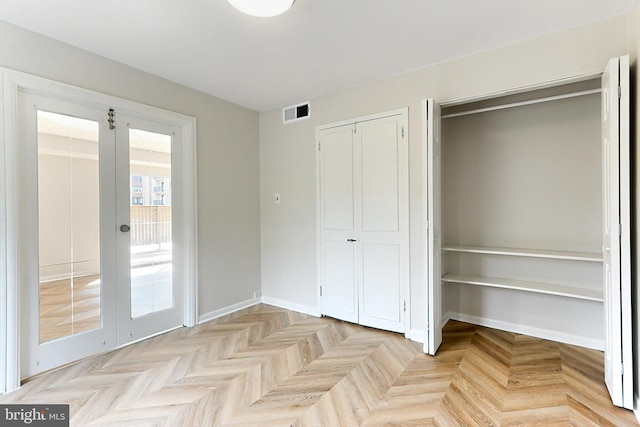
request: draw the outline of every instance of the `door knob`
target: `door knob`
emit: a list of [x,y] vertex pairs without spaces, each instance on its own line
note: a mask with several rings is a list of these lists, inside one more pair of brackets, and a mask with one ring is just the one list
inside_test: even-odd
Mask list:
[[126,224],[124,224],[120,226],[120,231],[123,232],[129,232],[130,230],[130,226]]
[[347,242],[355,242],[358,240],[354,239],[347,239]]

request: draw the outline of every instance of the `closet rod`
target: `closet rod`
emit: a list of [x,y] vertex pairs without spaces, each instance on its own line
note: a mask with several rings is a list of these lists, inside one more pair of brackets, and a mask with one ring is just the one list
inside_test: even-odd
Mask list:
[[458,113],[447,114],[441,116],[442,119],[487,112],[511,108],[559,100],[600,93],[602,89],[593,89],[573,93],[542,98],[532,100],[513,103],[471,110]]

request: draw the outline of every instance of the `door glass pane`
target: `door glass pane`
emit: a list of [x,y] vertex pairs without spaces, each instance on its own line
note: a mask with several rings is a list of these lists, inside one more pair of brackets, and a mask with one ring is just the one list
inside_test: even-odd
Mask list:
[[100,234],[99,177],[99,122],[43,111],[37,111],[39,250],[39,327],[41,343],[91,330],[101,326]]
[[162,134],[134,129],[129,130],[130,151],[130,234],[131,256],[131,316],[134,318],[173,307],[174,303],[172,281],[172,229],[171,210],[172,202],[171,179],[171,136]]

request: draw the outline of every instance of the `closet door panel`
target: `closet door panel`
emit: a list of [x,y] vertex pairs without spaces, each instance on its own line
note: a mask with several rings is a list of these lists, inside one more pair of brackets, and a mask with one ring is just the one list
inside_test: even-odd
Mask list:
[[603,243],[604,277],[605,345],[605,380],[614,404],[629,409],[633,409],[633,358],[632,343],[633,339],[632,322],[632,297],[630,273],[630,213],[629,124],[629,57],[613,58],[609,63],[602,77],[602,137],[603,159]]
[[356,239],[354,179],[354,125],[349,125],[327,129],[320,133],[321,149],[320,153],[321,205],[321,260],[320,272],[322,289],[321,294],[322,313],[338,319],[357,323],[358,319],[357,279],[356,272]]
[[350,231],[354,229],[354,197],[353,174],[353,135],[352,126],[329,131],[322,138],[322,172],[324,226],[324,230],[339,230]]
[[400,207],[401,203],[400,179],[403,164],[400,153],[401,143],[401,122],[398,116],[358,123],[356,127],[356,148],[360,152],[361,178],[359,189],[361,189],[361,245],[362,249],[360,293],[360,324],[392,331],[404,332],[404,276],[401,260],[409,255],[403,252],[400,219],[402,215]]
[[363,231],[376,231],[397,232],[399,228],[398,172],[398,122],[394,117],[391,121],[379,120],[358,125],[361,140],[362,176],[362,225]]
[[403,328],[399,328],[402,311],[402,292],[400,272],[400,250],[399,245],[391,244],[362,244],[362,262],[363,272],[362,277],[361,324],[399,332],[403,332]]
[[343,320],[358,323],[358,311],[355,262],[355,244],[344,241],[325,241],[324,264],[323,306],[323,314]]

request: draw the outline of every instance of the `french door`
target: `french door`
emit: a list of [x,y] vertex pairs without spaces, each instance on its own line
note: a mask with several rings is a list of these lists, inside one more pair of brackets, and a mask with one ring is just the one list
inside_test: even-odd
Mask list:
[[172,148],[180,143],[177,127],[119,114],[111,110],[73,103],[21,91],[18,98],[20,182],[20,211],[23,217],[20,233],[24,243],[21,247],[22,271],[21,296],[21,377],[25,377],[183,325],[183,298],[181,288],[174,279],[173,234],[173,207],[180,195],[172,194]]

